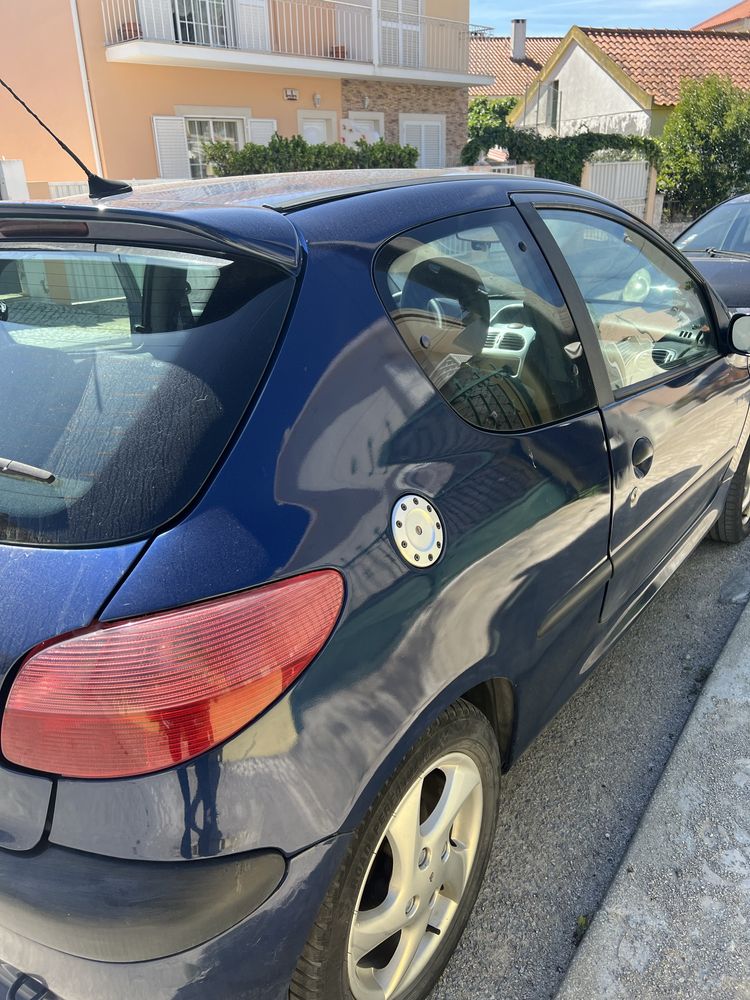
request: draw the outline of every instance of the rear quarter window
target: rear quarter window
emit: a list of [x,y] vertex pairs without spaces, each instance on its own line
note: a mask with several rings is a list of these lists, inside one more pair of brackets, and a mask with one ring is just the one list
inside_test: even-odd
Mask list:
[[398,236],[383,247],[375,259],[375,281],[383,303],[406,346],[438,392],[463,420],[485,431],[511,432],[532,429],[588,411],[596,405],[592,380],[576,330],[560,290],[540,252],[513,207],[440,220]]
[[231,258],[134,247],[10,248],[0,250],[0,541],[65,546],[121,541],[149,533],[181,511],[200,488],[239,423],[272,353],[291,297],[294,279],[262,258]]

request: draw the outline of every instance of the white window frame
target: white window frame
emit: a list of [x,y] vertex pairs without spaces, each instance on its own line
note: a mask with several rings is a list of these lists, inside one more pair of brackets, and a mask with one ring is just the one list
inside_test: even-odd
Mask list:
[[252,111],[251,107],[221,106],[175,105],[174,114],[181,117],[190,118],[234,119],[236,118],[243,119],[252,117]]
[[399,113],[399,141],[401,145],[405,145],[404,136],[404,126],[409,123],[439,123],[441,127],[441,144],[442,148],[439,167],[445,167],[446,163],[446,114],[423,114]]
[[306,120],[318,120],[322,119],[326,121],[326,131],[327,135],[326,140],[329,144],[338,142],[338,117],[337,112],[312,109],[298,110],[297,114],[298,124],[298,134],[303,136],[303,127]]
[[560,101],[561,95],[559,79],[555,79],[547,86],[546,105],[546,125],[550,128],[559,132],[560,120]]
[[[238,124],[238,149],[241,149],[246,142],[246,133],[247,129],[244,117],[213,115],[188,115],[184,116],[186,139],[188,143],[188,151],[190,150],[188,130],[188,121],[208,121],[211,125],[211,139],[208,141],[216,141],[213,135],[213,122],[234,122]],[[208,173],[202,173],[198,179],[210,176]],[[203,167],[202,158],[198,163]]]

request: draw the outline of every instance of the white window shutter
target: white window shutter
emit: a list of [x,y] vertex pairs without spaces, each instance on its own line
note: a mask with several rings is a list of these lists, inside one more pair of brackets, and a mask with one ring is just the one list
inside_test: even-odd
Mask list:
[[191,177],[185,122],[183,117],[163,116],[153,116],[152,120],[159,172],[159,177],[171,179],[183,179]]
[[401,144],[413,146],[419,150],[419,158],[417,162],[417,168],[430,168],[443,167],[445,163],[444,139],[442,123],[438,121],[403,120],[401,124]]
[[248,141],[257,144],[267,146],[273,136],[277,131],[277,119],[248,119],[249,131],[249,137]]
[[399,65],[399,42],[400,32],[398,27],[382,23],[381,28],[380,46],[382,62],[386,65]]
[[421,154],[422,166],[430,168],[440,167],[444,166],[444,157],[442,128],[439,122],[433,123],[423,123],[422,128],[423,129]]
[[401,129],[401,144],[416,147],[420,152],[420,158],[421,160],[422,138],[421,124],[412,122],[403,122]]
[[419,158],[416,165],[419,167],[425,166],[422,162],[422,125],[418,122],[401,122],[401,146],[413,146],[419,150]]
[[420,64],[421,34],[418,25],[403,27],[401,33],[401,57],[400,64],[403,66],[417,68]]

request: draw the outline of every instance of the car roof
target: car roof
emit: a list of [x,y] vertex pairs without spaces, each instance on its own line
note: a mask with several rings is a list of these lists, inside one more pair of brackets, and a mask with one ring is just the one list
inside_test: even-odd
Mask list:
[[[141,240],[142,245],[161,244],[164,238],[190,246],[258,253],[296,271],[302,264],[300,237],[365,241],[376,245],[399,231],[454,214],[490,209],[510,204],[509,195],[519,192],[585,196],[594,201],[606,201],[597,195],[560,182],[494,173],[490,170],[469,168],[462,170],[360,170],[304,172],[167,182],[136,186],[133,192],[95,201],[83,195],[52,202],[0,203],[0,239],[9,237],[16,221],[36,224],[41,218],[51,223],[86,221],[89,238],[103,242]],[[127,223],[130,237],[123,240],[121,226]]]
[[[132,193],[113,196],[96,202],[97,206],[163,212],[188,212],[192,209],[258,207],[266,207],[282,212],[294,211],[314,204],[381,191],[438,183],[468,183],[491,180],[501,191],[552,189],[570,193],[571,186],[558,182],[531,179],[521,175],[496,174],[487,169],[468,168],[442,169],[406,169],[309,171],[149,183],[136,186]],[[79,196],[64,200],[69,204],[91,204],[89,197]]]

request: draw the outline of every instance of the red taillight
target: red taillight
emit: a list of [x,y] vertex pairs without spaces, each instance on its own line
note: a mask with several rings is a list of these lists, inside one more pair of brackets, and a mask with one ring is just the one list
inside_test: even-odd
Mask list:
[[102,627],[49,645],[30,655],[21,667],[10,692],[2,724],[2,752],[7,760],[28,768],[72,777],[109,778],[152,772],[189,760],[231,737],[271,704],[312,661],[331,633],[343,603],[343,579],[337,571],[321,570],[199,605]]

